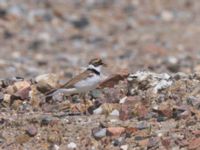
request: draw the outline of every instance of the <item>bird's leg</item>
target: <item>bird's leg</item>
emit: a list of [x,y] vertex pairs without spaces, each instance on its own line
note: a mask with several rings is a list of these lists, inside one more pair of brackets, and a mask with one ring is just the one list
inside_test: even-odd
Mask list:
[[80,97],[83,101],[85,105],[86,103],[86,98],[85,93],[80,93]]
[[85,112],[83,113],[88,114],[87,109],[87,104],[86,93],[81,93],[80,95],[81,99],[83,99],[84,106],[85,108],[84,107]]

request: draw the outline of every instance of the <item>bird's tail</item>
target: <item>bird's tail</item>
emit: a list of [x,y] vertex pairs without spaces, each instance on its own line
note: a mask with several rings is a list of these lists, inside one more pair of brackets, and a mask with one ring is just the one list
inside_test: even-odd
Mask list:
[[52,95],[57,89],[58,88],[55,88],[45,93],[46,96]]

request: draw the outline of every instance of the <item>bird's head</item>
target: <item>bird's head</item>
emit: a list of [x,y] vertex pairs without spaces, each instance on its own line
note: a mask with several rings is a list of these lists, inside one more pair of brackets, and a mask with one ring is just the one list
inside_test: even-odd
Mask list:
[[104,63],[102,59],[98,58],[93,58],[95,59],[91,59],[89,63],[89,65],[93,65],[95,67],[102,66],[106,67],[107,65],[108,64]]
[[100,72],[102,66],[105,67],[107,66],[107,64],[103,62],[103,60],[99,58],[93,58],[95,59],[91,59],[89,62],[89,64],[88,68],[94,69]]

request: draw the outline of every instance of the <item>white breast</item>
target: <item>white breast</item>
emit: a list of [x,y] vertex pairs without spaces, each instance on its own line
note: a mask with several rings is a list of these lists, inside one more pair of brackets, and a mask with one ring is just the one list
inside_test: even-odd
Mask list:
[[79,82],[75,84],[75,88],[80,92],[86,92],[95,88],[96,88],[96,87],[101,80],[101,77],[99,75],[95,75],[93,76],[88,78],[84,80],[80,81]]

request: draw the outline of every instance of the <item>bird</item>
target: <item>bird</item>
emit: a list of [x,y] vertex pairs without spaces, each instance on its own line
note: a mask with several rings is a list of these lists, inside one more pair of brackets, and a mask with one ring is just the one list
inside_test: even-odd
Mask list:
[[102,74],[102,67],[107,67],[107,64],[100,58],[94,58],[90,60],[86,69],[81,73],[77,75],[67,82],[58,88],[52,90],[46,94],[48,98],[48,96],[52,96],[54,100],[55,99],[60,95],[61,96],[70,96],[74,94],[79,94],[84,96],[85,94],[86,93],[96,88],[101,81],[103,81],[104,76]]

